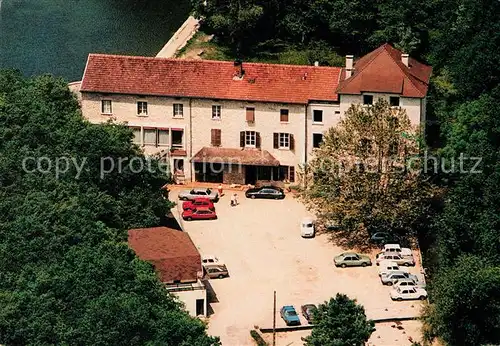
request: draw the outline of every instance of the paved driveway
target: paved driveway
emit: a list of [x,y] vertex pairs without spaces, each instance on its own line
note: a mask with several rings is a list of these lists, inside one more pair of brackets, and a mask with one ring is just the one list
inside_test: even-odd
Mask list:
[[[343,293],[363,304],[369,318],[386,318],[398,316],[418,316],[420,308],[420,302],[392,302],[389,296],[389,288],[381,285],[377,272],[377,266],[362,268],[335,268],[332,262],[334,256],[343,250],[329,243],[326,236],[319,236],[313,239],[304,239],[300,237],[299,223],[302,217],[309,215],[304,206],[289,195],[285,200],[255,200],[245,199],[243,192],[239,192],[240,205],[231,208],[229,204],[229,195],[224,196],[216,205],[219,220],[183,222],[185,228],[202,254],[212,254],[224,260],[230,273],[230,278],[209,281],[217,294],[218,302],[210,304],[213,311],[209,321],[209,334],[220,336],[224,346],[253,345],[248,332],[256,325],[263,327],[272,327],[273,315],[273,290],[277,291],[277,310],[283,305],[294,305],[298,311],[302,304],[323,302],[333,296],[338,292]],[[300,338],[305,332],[297,332],[295,336],[283,337],[278,338],[278,345],[301,345]],[[284,326],[284,321],[277,315],[277,326]],[[177,196],[177,190],[172,190],[171,197]],[[392,345],[390,341],[376,345]],[[302,323],[306,324],[301,315]]]

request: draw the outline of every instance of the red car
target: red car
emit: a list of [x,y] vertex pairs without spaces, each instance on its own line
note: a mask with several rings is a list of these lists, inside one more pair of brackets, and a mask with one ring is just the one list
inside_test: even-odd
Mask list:
[[217,216],[215,212],[207,208],[198,208],[200,209],[196,209],[192,210],[190,209],[183,211],[182,215],[183,219],[188,221],[195,220],[217,219]]
[[195,199],[191,201],[187,201],[183,202],[182,207],[184,211],[186,210],[190,210],[202,208],[206,208],[215,211],[215,208],[213,203],[210,199],[206,198],[195,198]]

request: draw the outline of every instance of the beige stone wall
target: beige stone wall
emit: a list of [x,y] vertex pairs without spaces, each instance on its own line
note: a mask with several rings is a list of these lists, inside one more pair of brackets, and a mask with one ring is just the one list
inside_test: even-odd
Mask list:
[[[306,143],[307,147],[308,157],[310,156],[313,149],[313,133],[323,134],[331,127],[333,127],[337,125],[341,118],[340,104],[328,104],[312,103],[308,105],[307,118],[307,139]],[[316,110],[322,111],[322,122],[315,121],[314,116],[314,111]]]
[[[91,123],[100,123],[112,120],[118,123],[123,123],[131,127],[140,127],[143,132],[146,127],[155,128],[168,129],[177,128],[184,129],[183,148],[189,156],[190,148],[189,103],[189,99],[177,99],[173,98],[149,96],[145,97],[130,95],[105,94],[93,93],[82,93],[81,100],[82,113]],[[141,142],[139,144],[147,155],[152,155],[160,152],[169,150],[169,146],[161,146],[145,145]],[[146,101],[148,105],[148,112],[147,116],[137,115],[137,101]],[[101,100],[112,100],[112,114],[102,114],[101,109]],[[173,117],[173,104],[178,103],[183,104],[184,113],[183,117]],[[191,174],[190,170],[191,166],[188,157],[184,157],[184,169],[187,178],[190,179]],[[173,165],[173,156],[169,162]],[[176,157],[175,158],[182,159],[183,157]]]
[[[421,125],[421,119],[425,120],[425,114],[421,115],[421,102],[425,103],[425,100],[418,98],[412,98],[400,97],[400,107],[405,109],[410,120],[413,125]],[[349,108],[351,104],[359,104],[363,103],[363,95],[339,95],[341,103],[340,106],[341,115],[343,115],[348,108]],[[365,94],[374,96],[374,103],[378,98],[382,98],[389,102],[389,96],[400,96],[396,94],[367,93]]]
[[[261,149],[266,150],[272,154],[282,165],[295,166],[302,162],[304,154],[304,125],[305,105],[299,105],[253,102],[202,100],[192,100],[193,155],[205,146],[211,146],[211,129],[221,129],[221,146],[228,148],[240,148],[240,131],[254,131],[260,133],[261,141]],[[295,150],[273,149],[273,133],[289,133],[293,134],[295,145]],[[212,120],[212,105],[221,105],[221,120]],[[246,121],[246,107],[255,107],[255,121],[251,123]],[[289,123],[280,122],[280,109],[289,109]]]

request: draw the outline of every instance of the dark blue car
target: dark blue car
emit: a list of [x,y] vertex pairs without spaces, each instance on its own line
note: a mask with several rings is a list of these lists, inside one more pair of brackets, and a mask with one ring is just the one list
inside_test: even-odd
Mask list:
[[295,308],[292,306],[283,306],[280,310],[280,314],[282,318],[285,322],[287,326],[296,325],[300,325],[301,323],[298,315],[296,312]]

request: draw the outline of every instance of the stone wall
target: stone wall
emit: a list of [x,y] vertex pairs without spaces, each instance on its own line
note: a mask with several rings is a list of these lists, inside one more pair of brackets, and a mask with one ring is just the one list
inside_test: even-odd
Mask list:
[[239,166],[233,165],[231,166],[226,166],[224,167],[223,176],[223,183],[226,184],[237,184],[244,185],[245,183],[245,166]]

